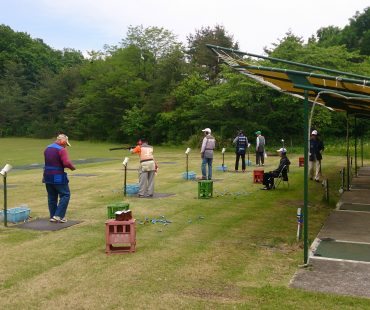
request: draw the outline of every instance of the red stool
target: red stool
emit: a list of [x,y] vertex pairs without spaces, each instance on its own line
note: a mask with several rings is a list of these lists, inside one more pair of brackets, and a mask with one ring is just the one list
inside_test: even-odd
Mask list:
[[[106,227],[106,254],[118,253],[122,253],[135,252],[136,240],[135,218],[127,221],[119,221],[112,219],[105,221]],[[119,246],[113,246],[115,245],[121,245]]]
[[263,181],[264,170],[254,170],[253,173],[253,182],[256,183],[262,183]]
[[304,157],[299,157],[299,167],[303,167],[304,165]]

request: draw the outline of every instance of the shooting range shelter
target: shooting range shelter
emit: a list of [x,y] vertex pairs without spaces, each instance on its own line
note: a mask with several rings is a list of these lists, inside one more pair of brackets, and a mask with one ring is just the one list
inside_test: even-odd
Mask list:
[[[283,93],[291,95],[297,98],[303,99],[304,107],[304,205],[303,209],[304,227],[303,231],[304,237],[304,264],[308,263],[308,162],[310,127],[309,120],[309,102],[313,103],[313,107],[317,104],[324,106],[334,111],[347,112],[347,148],[346,189],[349,190],[350,186],[350,167],[349,144],[349,116],[355,116],[355,172],[357,175],[357,118],[370,118],[370,77],[320,67],[276,58],[258,55],[228,48],[221,47],[213,45],[207,45],[217,56],[221,60],[235,70],[260,83]],[[262,66],[250,64],[248,62],[252,63],[252,58],[257,58],[269,61],[267,65]],[[281,65],[295,66],[296,70],[272,67],[272,63],[277,63]]]

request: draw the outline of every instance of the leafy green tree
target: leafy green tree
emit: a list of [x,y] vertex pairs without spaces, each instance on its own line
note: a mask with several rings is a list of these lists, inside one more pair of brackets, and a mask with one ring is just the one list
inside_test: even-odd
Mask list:
[[353,50],[355,49],[359,50],[362,54],[366,55],[370,55],[369,50],[370,49],[368,44],[370,28],[370,6],[365,9],[363,13],[357,12],[350,20],[349,25],[345,26],[342,32],[342,38],[341,43],[346,45],[349,50]]
[[172,52],[177,49],[182,45],[176,41],[176,36],[170,31],[163,28],[157,27],[149,27],[145,28],[141,25],[139,26],[129,26],[126,37],[121,43],[122,47],[127,47],[133,45],[140,49],[142,58],[145,58],[146,52],[150,52],[153,56],[155,60],[157,60],[165,55],[172,53]]
[[341,39],[341,30],[339,27],[333,26],[329,26],[327,27],[323,27],[318,30],[317,31],[317,36],[318,40],[317,42],[319,46],[326,47],[340,45]]
[[200,29],[195,31],[195,34],[190,34],[187,38],[188,44],[188,48],[187,53],[191,63],[195,66],[195,68],[203,72],[209,76],[209,78],[214,79],[220,70],[218,60],[206,45],[207,44],[211,44],[225,47],[230,48],[238,49],[238,43],[234,41],[233,36],[229,34],[223,26],[217,25],[214,27],[203,27]]
[[[105,58],[96,60],[84,65],[81,70],[82,79],[84,81],[78,91],[78,101],[76,97],[68,103],[67,108],[71,116],[66,121],[70,126],[75,125],[78,131],[76,134],[82,135],[86,138],[90,139],[111,140],[122,141],[122,118],[126,109],[130,109],[134,106],[142,107],[147,99],[146,93],[150,84],[144,80],[141,76],[143,65],[140,61],[140,50],[134,46],[117,49],[112,55]],[[83,129],[76,123],[81,121],[84,125]],[[150,64],[146,64],[146,69],[151,72]]]

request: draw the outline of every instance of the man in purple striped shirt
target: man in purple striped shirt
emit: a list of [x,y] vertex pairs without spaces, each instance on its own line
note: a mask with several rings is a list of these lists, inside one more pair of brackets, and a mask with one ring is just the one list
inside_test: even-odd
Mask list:
[[45,184],[48,196],[48,204],[50,216],[50,222],[57,222],[64,223],[68,221],[65,217],[70,197],[69,181],[67,175],[64,171],[65,167],[72,170],[76,169],[69,159],[66,146],[71,146],[66,135],[62,134],[59,134],[55,142],[47,147],[44,152],[45,166],[44,165],[43,182]]

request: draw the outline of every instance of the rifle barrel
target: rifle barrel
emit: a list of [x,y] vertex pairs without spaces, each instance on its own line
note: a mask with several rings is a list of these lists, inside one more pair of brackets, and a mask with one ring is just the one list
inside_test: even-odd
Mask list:
[[130,146],[128,147],[122,147],[112,148],[108,149],[111,151],[116,150],[129,150],[135,148],[135,146]]

